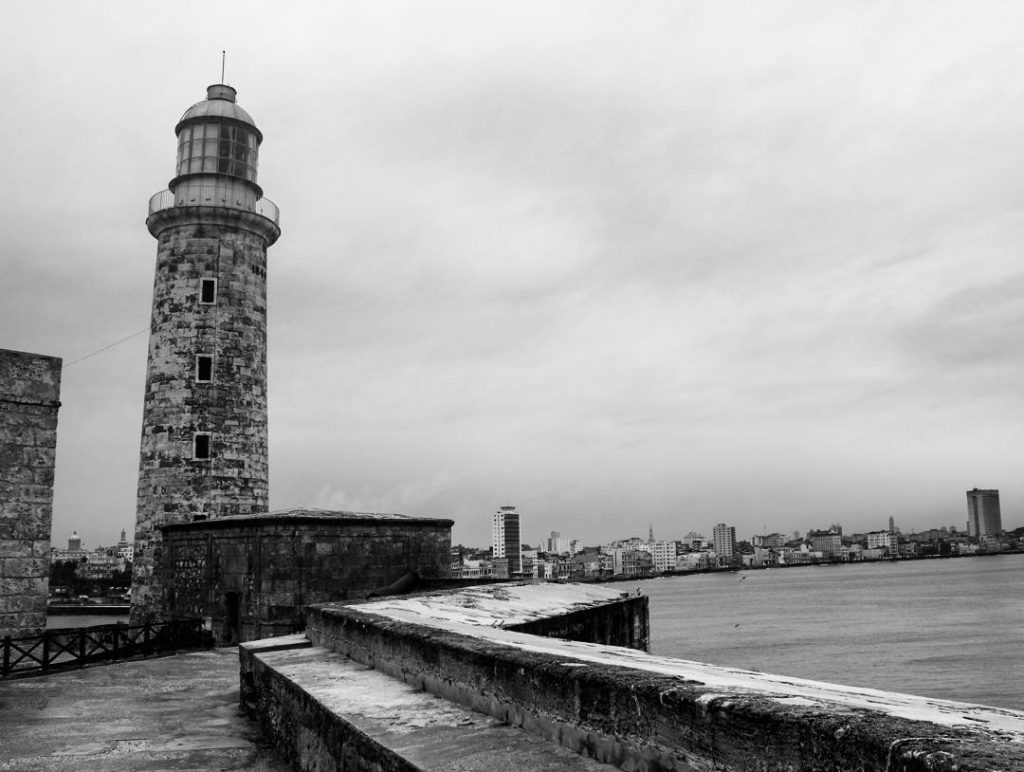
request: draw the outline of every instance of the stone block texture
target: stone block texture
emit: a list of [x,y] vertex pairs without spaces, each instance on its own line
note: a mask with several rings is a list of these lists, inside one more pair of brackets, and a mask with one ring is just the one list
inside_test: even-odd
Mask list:
[[40,633],[46,625],[50,538],[52,522],[52,498],[61,372],[61,358],[0,349],[0,635],[31,636]]
[[[150,216],[148,224],[158,243],[140,456],[132,614],[133,623],[163,618],[167,603],[164,580],[160,573],[161,525],[267,511],[268,504],[266,320],[266,286],[267,248],[280,233],[271,221],[250,213],[215,207],[193,206],[173,208]],[[208,458],[197,457],[196,435],[208,436]],[[211,359],[210,373],[201,372],[199,357]],[[204,281],[211,294],[204,297]]]
[[[604,763],[635,772],[940,772],[989,772],[1022,769],[1024,737],[1017,712],[864,690],[865,702],[854,699],[859,689],[792,679],[784,691],[763,689],[768,675],[681,661],[689,677],[679,677],[668,659],[586,641],[589,630],[603,637],[606,623],[560,625],[580,630],[582,645],[541,639],[500,628],[473,627],[458,622],[463,606],[453,602],[449,625],[426,626],[364,605],[323,604],[310,608],[306,634],[313,646],[334,652],[401,681],[419,690],[491,716]],[[249,676],[242,658],[241,699],[242,707],[258,706],[263,685]],[[632,599],[622,598],[625,614],[647,612]],[[743,674],[741,685],[723,680],[724,673]],[[910,703],[916,707],[895,713],[886,708]],[[601,607],[587,612],[608,616]]]
[[160,571],[165,578],[167,610],[172,616],[208,618],[220,646],[303,630],[307,604],[366,598],[370,591],[389,585],[411,570],[426,578],[445,578],[449,569],[452,520],[309,510],[293,510],[252,516],[237,516],[164,526]]

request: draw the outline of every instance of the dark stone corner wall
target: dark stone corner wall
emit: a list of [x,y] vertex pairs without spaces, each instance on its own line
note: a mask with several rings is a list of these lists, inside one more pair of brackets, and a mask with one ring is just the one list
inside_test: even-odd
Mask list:
[[617,601],[565,614],[555,615],[516,625],[510,625],[506,629],[534,635],[648,651],[650,642],[649,609],[649,600],[647,596],[633,596],[625,595]]
[[448,575],[451,520],[353,520],[307,519],[270,514],[251,518],[225,518],[163,527],[162,573],[167,579],[167,604],[172,616],[208,618],[219,646],[296,632],[304,628],[307,604],[363,599],[373,590],[393,583],[409,571],[440,580]]
[[55,357],[0,349],[0,636],[32,636],[45,629],[48,583],[54,471],[62,360]]

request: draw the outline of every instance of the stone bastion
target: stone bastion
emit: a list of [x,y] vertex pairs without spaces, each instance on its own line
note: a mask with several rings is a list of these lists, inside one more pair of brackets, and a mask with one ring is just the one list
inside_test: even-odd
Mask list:
[[602,586],[536,583],[497,585],[347,604],[322,604],[308,609],[306,633],[241,645],[241,704],[298,769],[450,770],[619,769],[641,772],[715,770],[744,771],[1004,771],[1024,769],[1024,712],[771,675],[647,654],[647,599]]

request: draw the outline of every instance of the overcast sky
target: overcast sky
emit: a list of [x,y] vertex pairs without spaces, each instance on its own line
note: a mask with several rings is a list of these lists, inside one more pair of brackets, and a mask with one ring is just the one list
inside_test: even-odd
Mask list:
[[271,508],[314,506],[454,518],[453,541],[487,546],[492,511],[511,502],[524,515],[524,540],[535,545],[553,529],[591,544],[648,532],[667,539],[730,522],[740,536],[841,525],[848,531],[884,528],[891,514],[903,530],[965,523],[967,488],[1000,488],[1005,528],[1021,526],[1024,353],[1024,158],[1024,6],[1018,2],[446,2],[261,3],[20,2],[6,5],[0,39],[0,347],[64,356],[54,507],[54,544],[76,528],[91,548],[133,528],[147,335],[75,364],[69,362],[148,327],[156,246],[144,225],[148,199],[173,176],[176,120],[220,78],[220,51],[227,48],[227,79],[264,133],[258,181],[281,209],[282,239],[268,252]]

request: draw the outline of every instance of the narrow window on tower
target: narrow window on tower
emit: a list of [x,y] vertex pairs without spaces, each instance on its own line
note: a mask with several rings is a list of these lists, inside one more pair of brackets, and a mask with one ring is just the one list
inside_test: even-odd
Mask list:
[[196,356],[195,382],[200,383],[207,383],[213,381],[213,357],[209,355],[203,355],[201,354]]
[[201,281],[200,302],[203,304],[213,304],[216,302],[217,288],[217,280],[214,278],[203,278]]
[[211,457],[210,442],[211,436],[207,433],[196,433],[194,437],[193,460],[206,460]]

